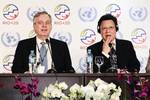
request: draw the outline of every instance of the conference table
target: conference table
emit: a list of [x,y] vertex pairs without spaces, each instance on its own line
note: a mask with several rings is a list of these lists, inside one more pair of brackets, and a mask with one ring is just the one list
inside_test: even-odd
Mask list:
[[[31,82],[31,78],[37,78],[39,81],[38,85],[38,89],[40,92],[44,90],[44,88],[50,84],[54,84],[56,81],[61,82],[65,82],[69,87],[75,84],[76,83],[84,86],[88,84],[90,80],[97,80],[95,79],[99,78],[109,83],[112,82],[121,87],[122,91],[122,93],[120,99],[121,100],[125,100],[125,96],[126,97],[130,98],[130,90],[125,80],[118,80],[118,75],[114,73],[104,73],[100,74],[96,73],[92,74],[85,74],[77,73],[79,74],[69,73],[53,73],[51,74],[0,74],[0,100],[25,100],[23,99],[24,97],[20,94],[19,90],[14,88],[15,83],[15,79],[16,77],[20,77],[21,78],[23,82],[29,83]],[[132,75],[134,77],[132,78],[138,79],[140,77],[144,77],[149,80],[150,80],[150,74],[144,73],[141,73]],[[40,97],[36,98],[34,97],[31,99],[36,100],[41,100],[41,98]],[[150,100],[150,96],[149,96],[145,99]],[[126,99],[129,100],[131,99]]]

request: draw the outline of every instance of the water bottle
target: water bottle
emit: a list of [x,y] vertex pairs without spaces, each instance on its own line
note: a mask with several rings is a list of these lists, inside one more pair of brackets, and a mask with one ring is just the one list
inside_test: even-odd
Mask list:
[[89,50],[88,48],[87,53],[87,73],[93,73],[93,55],[90,48]]
[[34,65],[35,65],[36,61],[36,56],[33,49],[32,51],[31,49],[29,56],[29,72],[33,73],[36,72],[36,69]]

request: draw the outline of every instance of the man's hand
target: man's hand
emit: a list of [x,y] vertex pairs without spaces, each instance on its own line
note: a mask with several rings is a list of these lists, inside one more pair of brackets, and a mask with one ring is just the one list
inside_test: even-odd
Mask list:
[[111,36],[107,36],[107,38],[105,42],[104,40],[102,51],[103,52],[106,54],[108,54],[110,52],[111,48],[109,47],[109,43],[111,43]]

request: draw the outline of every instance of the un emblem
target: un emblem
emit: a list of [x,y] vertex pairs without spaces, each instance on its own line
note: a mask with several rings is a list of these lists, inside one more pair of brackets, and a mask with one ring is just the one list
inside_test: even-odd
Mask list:
[[79,67],[82,72],[82,73],[86,73],[87,72],[87,68],[86,57],[81,57],[79,61]]
[[27,16],[31,22],[32,20],[33,22],[33,18],[36,13],[39,12],[45,11],[45,9],[43,8],[29,8],[27,11]]
[[70,33],[68,32],[55,32],[53,36],[54,38],[65,42],[66,42],[69,46],[72,40],[72,37]]
[[83,7],[81,8],[80,8],[79,12],[79,16],[82,21],[92,21],[96,18],[97,14],[97,12],[95,8],[93,7]]
[[130,8],[129,12],[131,19],[133,19],[135,21],[143,21],[147,16],[147,9],[144,7],[134,7]]
[[4,32],[1,37],[1,40],[4,45],[8,47],[12,47],[17,45],[18,41],[20,40],[20,36],[19,33],[15,32]]

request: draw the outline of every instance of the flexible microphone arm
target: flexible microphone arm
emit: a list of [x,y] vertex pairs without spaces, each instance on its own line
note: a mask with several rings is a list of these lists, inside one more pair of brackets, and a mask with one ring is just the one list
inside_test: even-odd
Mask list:
[[51,63],[52,67],[51,65],[52,68],[46,72],[49,73],[56,73],[57,72],[55,68],[54,62],[52,56],[52,52],[49,39],[46,39],[46,44],[47,42],[50,53],[52,61],[52,65]]

